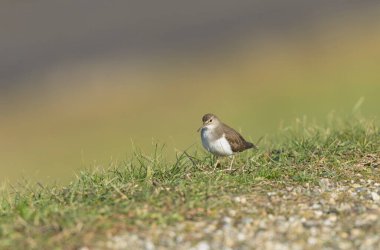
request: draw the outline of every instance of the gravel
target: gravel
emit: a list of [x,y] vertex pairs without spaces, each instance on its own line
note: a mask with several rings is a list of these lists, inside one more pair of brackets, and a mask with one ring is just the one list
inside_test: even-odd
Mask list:
[[328,179],[321,179],[317,185],[306,184],[268,192],[254,192],[250,195],[231,197],[232,208],[225,208],[221,210],[216,218],[206,218],[200,221],[185,220],[174,225],[160,226],[137,233],[128,232],[109,236],[106,241],[99,241],[89,249],[190,249],[194,250],[229,249],[269,249],[273,250],[300,249],[363,249],[368,250],[380,248],[380,184],[372,180],[359,179],[355,181],[334,182]]

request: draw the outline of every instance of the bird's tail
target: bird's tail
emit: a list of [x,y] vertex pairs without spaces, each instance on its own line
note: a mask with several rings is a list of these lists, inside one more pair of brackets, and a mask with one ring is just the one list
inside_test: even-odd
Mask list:
[[257,148],[253,143],[249,142],[245,142],[246,146],[245,144],[246,148],[247,149],[248,149],[252,148],[257,149]]

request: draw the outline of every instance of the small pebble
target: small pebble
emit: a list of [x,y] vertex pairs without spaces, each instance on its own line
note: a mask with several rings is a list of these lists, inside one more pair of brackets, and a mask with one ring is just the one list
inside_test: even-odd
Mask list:
[[371,192],[371,196],[373,201],[378,202],[380,201],[380,195],[379,194],[375,192]]

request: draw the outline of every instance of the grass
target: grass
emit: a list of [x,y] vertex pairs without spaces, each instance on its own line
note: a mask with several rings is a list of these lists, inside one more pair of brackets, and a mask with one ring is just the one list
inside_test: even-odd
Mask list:
[[[230,199],[237,196],[280,189],[288,186],[307,185],[318,185],[320,178],[328,178],[336,182],[369,176],[380,181],[380,176],[373,171],[376,167],[367,157],[379,157],[380,141],[379,129],[373,121],[352,118],[345,120],[333,119],[323,126],[308,122],[304,119],[297,120],[295,124],[282,129],[273,139],[265,138],[260,145],[259,150],[242,153],[236,159],[235,168],[231,173],[222,168],[213,170],[214,159],[206,154],[197,152],[191,153],[185,152],[178,154],[175,161],[165,160],[165,150],[157,145],[153,156],[147,156],[137,150],[132,158],[124,162],[115,164],[106,169],[90,169],[80,172],[75,180],[66,186],[59,186],[30,183],[23,181],[4,190],[0,202],[0,249],[74,249],[84,245],[91,245],[94,241],[122,232],[137,232],[153,227],[163,227],[178,222],[190,220],[207,220],[217,217],[227,209],[236,206]],[[224,165],[228,165],[227,159]]]

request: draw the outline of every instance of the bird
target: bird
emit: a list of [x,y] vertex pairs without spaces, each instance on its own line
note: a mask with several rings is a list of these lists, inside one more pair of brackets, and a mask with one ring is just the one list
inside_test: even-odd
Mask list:
[[222,122],[216,115],[210,113],[206,113],[202,118],[203,125],[198,129],[198,132],[201,131],[201,138],[203,147],[209,152],[217,157],[224,156],[232,156],[232,160],[230,166],[231,171],[234,158],[234,154],[240,152],[257,147],[252,143],[247,141],[235,130]]

